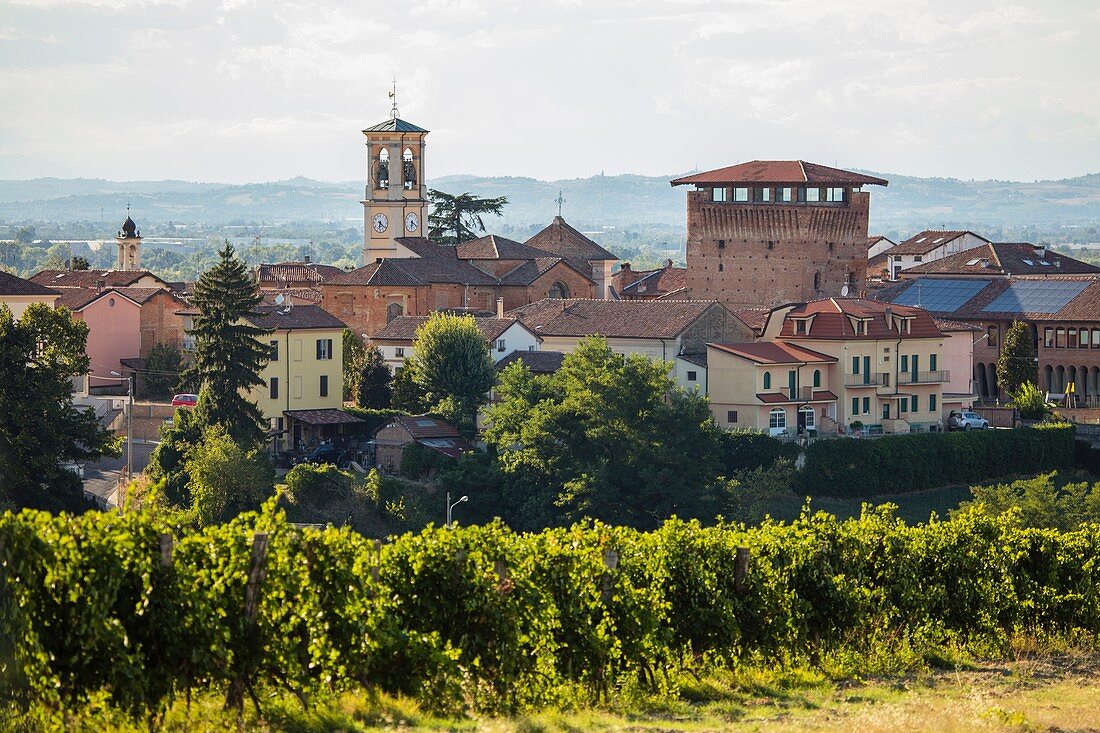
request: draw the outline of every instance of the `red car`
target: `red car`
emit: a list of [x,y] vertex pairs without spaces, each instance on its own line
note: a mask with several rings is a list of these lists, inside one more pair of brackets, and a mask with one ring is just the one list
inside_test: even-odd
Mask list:
[[198,400],[198,395],[196,394],[182,393],[184,394],[178,394],[174,396],[171,402],[171,406],[179,406],[196,407]]

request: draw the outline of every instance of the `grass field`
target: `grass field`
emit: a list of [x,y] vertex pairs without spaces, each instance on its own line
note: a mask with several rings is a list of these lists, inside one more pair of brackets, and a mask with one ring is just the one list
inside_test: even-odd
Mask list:
[[[720,731],[774,733],[796,731],[857,731],[861,733],[962,732],[981,731],[1012,733],[1100,732],[1100,652],[1090,651],[1061,649],[1056,653],[1018,652],[1011,661],[990,663],[963,662],[953,668],[925,669],[900,676],[833,680],[819,672],[804,670],[749,669],[682,681],[678,693],[652,698],[624,693],[600,709],[552,709],[512,718],[441,719],[424,713],[410,700],[347,694],[335,700],[315,701],[307,713],[292,696],[260,694],[263,716],[247,705],[240,730],[295,733],[394,731],[485,731],[489,733],[616,733]],[[220,697],[207,694],[187,705],[180,700],[169,710],[160,729],[173,732],[237,730],[236,717],[222,710]],[[75,731],[148,731],[145,723],[129,723],[95,709],[76,715],[66,715],[60,728]],[[51,726],[14,726],[15,730],[51,730]]]

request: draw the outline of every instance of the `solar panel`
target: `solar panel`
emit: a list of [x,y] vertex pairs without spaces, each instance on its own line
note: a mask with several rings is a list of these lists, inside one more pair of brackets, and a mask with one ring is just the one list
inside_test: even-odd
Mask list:
[[1031,313],[1053,314],[1060,310],[1089,285],[1089,281],[1054,281],[1033,280],[1013,282],[1000,296],[982,310],[986,312]]
[[952,312],[956,310],[976,295],[992,281],[986,280],[962,279],[931,279],[919,278],[895,298],[894,302],[900,305],[920,307],[933,312]]

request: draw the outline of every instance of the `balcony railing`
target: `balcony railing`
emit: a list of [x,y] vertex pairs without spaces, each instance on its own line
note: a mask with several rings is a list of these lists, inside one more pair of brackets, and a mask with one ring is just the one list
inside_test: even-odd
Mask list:
[[793,400],[808,401],[812,399],[813,387],[798,387],[793,396],[792,396],[790,387],[784,387],[779,390],[788,400]]
[[844,374],[844,386],[849,387],[859,387],[863,386],[872,387],[888,385],[887,373],[871,373],[861,374]]
[[898,384],[935,383],[947,382],[950,378],[949,371],[945,370],[938,371],[918,372],[903,372],[898,375]]

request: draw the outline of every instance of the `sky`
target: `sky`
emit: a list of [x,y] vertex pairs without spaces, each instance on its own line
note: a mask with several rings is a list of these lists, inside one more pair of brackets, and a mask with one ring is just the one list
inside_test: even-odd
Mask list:
[[395,78],[400,117],[430,130],[424,167],[428,178],[461,173],[551,180],[626,173],[665,175],[759,159],[797,159],[904,175],[1023,180],[1071,177],[1100,171],[1100,5],[1094,0],[997,1],[945,0],[398,0],[279,2],[272,0],[0,0],[0,178],[81,177],[120,180],[174,179],[242,183],[307,177],[335,182],[364,179],[363,127],[389,118],[391,81]]

